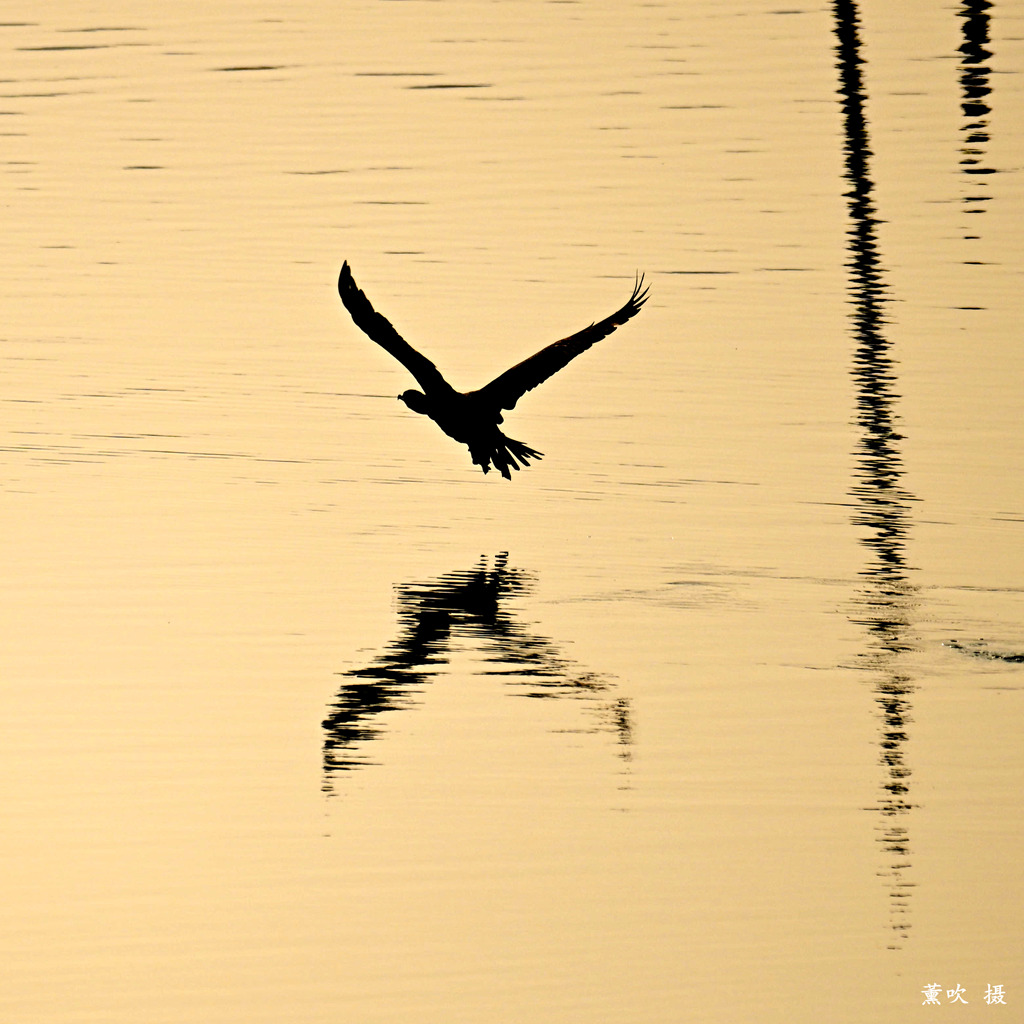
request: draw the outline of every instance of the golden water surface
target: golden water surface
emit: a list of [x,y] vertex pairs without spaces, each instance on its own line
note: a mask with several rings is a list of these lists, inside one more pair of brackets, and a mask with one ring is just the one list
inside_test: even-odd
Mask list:
[[[836,3],[409,0],[60,3],[0,16],[0,178],[3,200],[0,451],[2,749],[0,1021],[16,1024],[368,1024],[866,1022],[1017,1020],[1023,1003],[1024,433],[1021,429],[1024,2]],[[641,313],[520,402],[506,428],[546,457],[508,482],[474,467],[466,450],[394,399],[412,378],[352,323],[334,289],[343,259],[374,304],[461,389],[476,388],[537,349],[615,311],[644,271],[652,294]]]

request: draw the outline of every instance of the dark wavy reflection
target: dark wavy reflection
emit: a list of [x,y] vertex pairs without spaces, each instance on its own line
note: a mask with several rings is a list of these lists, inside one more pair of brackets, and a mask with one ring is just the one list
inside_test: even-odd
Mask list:
[[499,677],[516,686],[515,693],[536,698],[578,698],[586,700],[595,716],[586,731],[608,731],[617,735],[621,757],[628,759],[632,735],[629,699],[615,695],[609,682],[577,668],[561,655],[553,642],[522,625],[507,606],[510,599],[528,593],[534,577],[507,565],[507,554],[499,554],[490,565],[485,558],[469,570],[451,572],[431,581],[396,586],[399,626],[398,636],[366,667],[342,672],[344,681],[323,725],[325,732],[323,756],[325,790],[330,790],[333,774],[372,763],[366,746],[383,733],[382,713],[416,706],[416,694],[446,667],[453,641],[468,638],[476,642],[486,664],[481,676]]
[[993,5],[987,0],[964,0],[957,14],[961,21],[963,41],[959,48],[960,66],[961,104],[964,118],[960,162],[961,171],[968,176],[968,189],[963,199],[968,213],[982,213],[991,197],[987,194],[985,176],[994,173],[994,169],[986,165],[986,148],[990,138],[988,120],[991,109],[989,102],[991,91],[989,62],[993,55],[990,49],[989,11]]
[[877,808],[881,815],[879,842],[885,852],[894,946],[899,947],[908,933],[911,884],[907,879],[909,849],[909,771],[906,755],[913,685],[904,668],[904,653],[912,648],[912,617],[917,599],[905,558],[912,497],[902,486],[903,469],[896,426],[896,367],[885,332],[884,307],[889,298],[879,251],[867,128],[857,8],[855,2],[834,2],[837,63],[844,121],[844,144],[850,225],[848,235],[851,306],[856,347],[852,367],[860,432],[854,456],[853,521],[862,531],[862,541],[869,553],[854,620],[866,628],[869,639],[862,664],[876,675],[875,697],[880,717],[880,759],[884,772]]

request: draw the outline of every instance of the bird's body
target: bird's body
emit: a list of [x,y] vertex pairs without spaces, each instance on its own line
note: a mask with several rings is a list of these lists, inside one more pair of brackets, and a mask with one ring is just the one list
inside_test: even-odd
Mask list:
[[468,446],[473,461],[486,474],[493,465],[506,479],[512,479],[509,470],[527,466],[530,460],[542,458],[541,453],[505,435],[498,427],[503,421],[502,410],[511,410],[526,391],[533,389],[581,353],[636,314],[648,296],[639,276],[629,301],[615,314],[569,337],[547,346],[476,391],[461,393],[450,386],[433,363],[405,341],[382,315],[376,312],[364,294],[356,285],[346,261],[341,270],[338,286],[341,299],[357,326],[407,368],[424,390],[406,390],[399,397],[412,411],[429,416],[449,437]]
[[542,453],[508,437],[498,428],[503,419],[500,412],[479,396],[477,392],[461,393],[452,390],[451,394],[432,397],[417,391],[407,391],[398,397],[414,411],[427,415],[450,437],[468,447],[473,461],[486,473],[492,465],[510,480],[509,468],[520,469],[519,463],[527,467],[530,458],[542,458]]

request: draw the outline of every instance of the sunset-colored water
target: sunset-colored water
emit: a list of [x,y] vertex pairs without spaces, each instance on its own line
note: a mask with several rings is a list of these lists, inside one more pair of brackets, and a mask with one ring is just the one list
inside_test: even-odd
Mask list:
[[[1024,2],[767,4],[381,0],[154,4],[57,2],[0,17],[4,320],[0,332],[0,518],[7,579],[0,616],[0,673],[4,703],[0,1020],[5,1024],[551,1024],[991,1022],[1018,1019],[1024,1000],[1024,744],[1024,348],[1020,341],[1024,206]],[[415,382],[347,316],[334,286],[344,259],[375,306],[460,389],[477,388],[537,349],[617,310],[644,271],[651,297],[639,314],[519,402],[505,429],[546,456],[507,482],[394,398]]]

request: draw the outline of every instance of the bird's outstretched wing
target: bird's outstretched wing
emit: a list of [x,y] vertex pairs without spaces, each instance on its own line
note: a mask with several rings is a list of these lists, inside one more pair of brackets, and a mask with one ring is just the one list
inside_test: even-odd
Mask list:
[[501,409],[513,409],[524,393],[535,388],[565,366],[574,358],[636,315],[647,298],[648,293],[642,273],[637,279],[631,297],[617,312],[571,336],[553,343],[506,371],[475,393],[483,399],[495,402]]
[[433,362],[416,350],[401,337],[389,321],[374,309],[365,294],[357,287],[346,260],[341,270],[338,282],[338,288],[341,299],[356,325],[373,340],[403,364],[415,378],[425,392],[451,389]]

